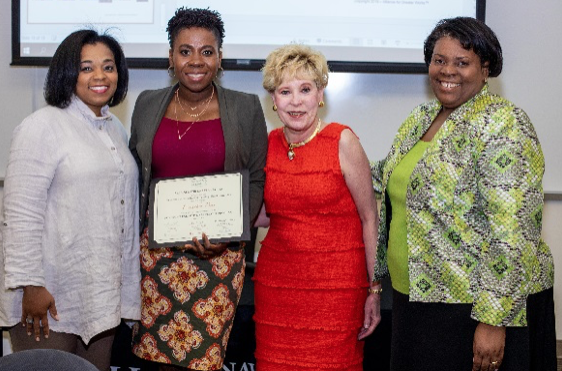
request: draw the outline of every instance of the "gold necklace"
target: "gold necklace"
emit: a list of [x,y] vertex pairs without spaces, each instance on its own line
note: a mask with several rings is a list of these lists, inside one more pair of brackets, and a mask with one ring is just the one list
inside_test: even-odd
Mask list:
[[[178,140],[181,140],[191,128],[195,123],[199,121],[199,117],[196,117],[196,120],[192,122],[182,134],[180,134],[179,127],[179,122],[177,112],[177,105],[174,106],[174,111],[176,122],[177,132],[178,136]],[[179,99],[178,96],[176,93],[176,98]],[[179,104],[179,100],[177,101]]]
[[[289,160],[293,160],[295,156],[294,149],[303,146],[312,140],[318,133],[320,129],[321,123],[321,119],[319,118],[317,125],[314,131],[311,136],[304,140],[300,142],[294,143],[288,143],[289,149],[287,153]],[[285,132],[285,128],[283,128],[284,134]]]
[[[205,106],[203,110],[200,113],[194,114],[187,112],[184,108],[179,97],[179,88],[177,89],[175,94],[176,96],[176,100],[183,112],[187,115],[191,117],[197,118],[202,115],[206,112],[214,95],[214,86],[212,86],[212,93],[210,97],[208,98],[204,104]],[[198,107],[200,105],[196,105],[194,108],[190,107],[189,107],[192,111]]]

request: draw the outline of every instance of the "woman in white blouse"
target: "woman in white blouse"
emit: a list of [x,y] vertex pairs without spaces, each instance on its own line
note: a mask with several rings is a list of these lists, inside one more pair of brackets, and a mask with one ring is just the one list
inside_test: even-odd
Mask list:
[[48,71],[44,94],[48,105],[28,117],[14,130],[4,188],[3,252],[0,256],[0,286],[0,326],[12,326],[10,334],[14,352],[34,348],[53,348],[75,353],[93,363],[101,370],[109,370],[111,350],[115,329],[122,318],[140,319],[140,281],[138,235],[138,172],[136,164],[127,147],[127,135],[121,123],[107,108],[122,102],[127,92],[128,72],[122,49],[114,38],[87,29],[70,34],[57,49]]

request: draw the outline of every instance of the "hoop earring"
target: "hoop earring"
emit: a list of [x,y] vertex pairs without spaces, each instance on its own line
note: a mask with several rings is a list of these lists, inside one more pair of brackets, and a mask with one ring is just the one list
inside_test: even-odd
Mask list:
[[324,101],[320,101],[318,104],[318,105],[320,108],[324,107],[325,104]]
[[173,66],[169,66],[167,70],[168,75],[170,78],[174,78],[176,77],[175,72],[175,70]]
[[219,66],[218,70],[217,75],[216,77],[218,78],[222,78],[224,74],[224,70],[222,66]]
[[273,111],[277,111],[277,107],[276,104],[273,104],[273,108],[272,106]]

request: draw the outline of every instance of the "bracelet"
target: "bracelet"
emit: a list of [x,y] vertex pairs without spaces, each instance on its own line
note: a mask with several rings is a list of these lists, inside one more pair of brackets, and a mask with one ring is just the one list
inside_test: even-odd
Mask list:
[[382,287],[376,288],[370,287],[368,290],[369,293],[372,294],[381,294],[383,290]]

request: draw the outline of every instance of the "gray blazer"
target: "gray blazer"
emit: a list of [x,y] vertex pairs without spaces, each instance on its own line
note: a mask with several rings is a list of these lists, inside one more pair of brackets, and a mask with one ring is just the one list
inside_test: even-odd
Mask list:
[[[233,171],[248,169],[250,176],[250,216],[252,224],[259,212],[262,204],[265,178],[264,168],[266,159],[268,141],[266,124],[261,105],[257,96],[227,89],[215,85],[219,104],[221,122],[225,144],[225,171]],[[136,101],[132,117],[131,137],[129,147],[139,166],[140,198],[140,229],[142,233],[146,223],[146,213],[149,201],[149,189],[151,180],[152,146],[156,132],[177,87],[177,85],[159,90],[148,90],[141,93]]]

